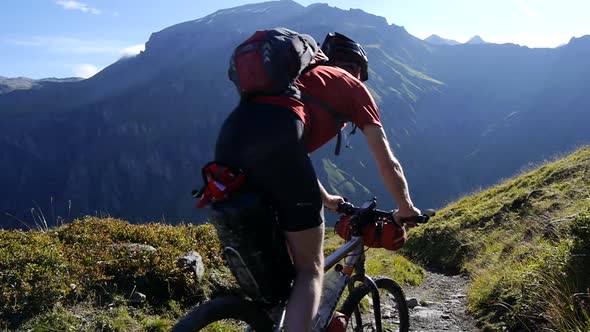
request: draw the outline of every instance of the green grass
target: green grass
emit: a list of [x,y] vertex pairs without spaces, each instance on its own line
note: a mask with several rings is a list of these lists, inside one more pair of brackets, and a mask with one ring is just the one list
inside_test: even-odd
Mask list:
[[[228,271],[223,265],[220,246],[213,225],[195,226],[191,225],[173,226],[158,224],[133,225],[118,219],[88,217],[63,226],[42,231],[14,231],[0,230],[0,329],[15,328],[36,317],[39,326],[55,323],[77,325],[76,320],[58,308],[74,308],[81,303],[91,303],[100,311],[106,307],[127,307],[130,294],[135,291],[146,295],[146,305],[157,315],[163,315],[169,311],[179,314],[188,306],[206,298],[213,292],[235,287]],[[177,265],[177,260],[185,253],[192,250],[198,251],[202,257],[206,272],[202,282],[197,282],[192,272]],[[126,313],[122,311],[109,320],[115,330],[128,330],[118,325],[135,324],[140,311]],[[151,330],[167,324],[146,315],[139,323],[145,328]],[[129,250],[128,243],[146,244],[154,247],[156,251],[140,250]],[[168,308],[171,301],[181,306],[182,310]]]
[[542,166],[489,189],[466,197],[444,208],[431,222],[412,231],[403,252],[429,264],[454,272],[465,272],[471,275],[473,282],[469,291],[469,311],[479,319],[481,326],[494,330],[503,328],[539,330],[542,326],[564,331],[588,331],[588,289],[590,285],[590,261],[586,256],[590,249],[590,218],[587,213],[590,209],[590,148],[584,148],[565,158]]
[[241,325],[237,321],[229,320],[215,322],[207,326],[203,331],[204,332],[239,332],[244,331],[245,327]]
[[139,331],[162,332],[169,331],[175,321],[173,316],[169,314],[154,314],[153,309],[147,308],[137,308],[129,306],[123,304],[115,306],[105,307],[98,307],[89,303],[80,303],[65,309],[61,304],[58,304],[50,311],[37,316],[28,321],[17,329],[17,331],[100,331],[124,332],[125,331]]
[[[379,276],[386,276],[395,280],[400,284],[419,285],[425,277],[425,272],[423,268],[413,263],[409,260],[393,251],[389,251],[384,249],[376,249],[372,248],[366,251],[366,273],[370,276],[374,277]],[[324,247],[324,252],[326,256],[332,253],[344,244],[344,240],[334,233],[333,228],[326,228],[326,233]]]

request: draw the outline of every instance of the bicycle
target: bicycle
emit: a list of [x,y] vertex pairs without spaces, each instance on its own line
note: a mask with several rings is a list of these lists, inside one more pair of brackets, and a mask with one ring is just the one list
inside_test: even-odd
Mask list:
[[[351,237],[344,245],[325,258],[324,274],[333,268],[343,274],[348,294],[342,305],[337,311],[345,316],[348,322],[347,331],[392,331],[407,332],[409,328],[409,313],[404,293],[400,285],[392,279],[385,277],[372,278],[365,274],[365,256],[364,227],[370,223],[385,223],[396,222],[393,218],[393,212],[376,209],[376,198],[360,207],[345,203],[339,205],[338,212],[350,217]],[[246,331],[282,331],[285,315],[285,303],[269,308],[244,297],[229,295],[215,298],[194,307],[173,328],[172,332],[197,331],[217,322],[227,320],[235,320],[238,327]],[[413,223],[417,225],[426,222],[435,212],[429,209],[425,214],[399,221],[400,224]],[[370,322],[363,321],[367,316],[363,316],[363,298],[370,296],[373,314]],[[325,299],[322,295],[322,302],[326,300],[339,303],[345,292],[343,290],[337,293],[337,298]],[[327,314],[331,319],[334,308]],[[313,330],[325,331],[320,326]],[[344,265],[338,263],[344,259]]]

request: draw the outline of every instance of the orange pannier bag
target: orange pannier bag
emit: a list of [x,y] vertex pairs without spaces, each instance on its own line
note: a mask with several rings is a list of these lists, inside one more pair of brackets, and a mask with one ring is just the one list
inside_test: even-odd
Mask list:
[[[376,222],[367,224],[363,228],[364,245],[373,248],[384,248],[388,250],[397,250],[403,247],[407,239],[406,230],[395,222],[383,221],[378,221]],[[338,235],[346,241],[350,240],[352,231],[351,226],[351,216],[342,216],[335,226],[335,230]]]

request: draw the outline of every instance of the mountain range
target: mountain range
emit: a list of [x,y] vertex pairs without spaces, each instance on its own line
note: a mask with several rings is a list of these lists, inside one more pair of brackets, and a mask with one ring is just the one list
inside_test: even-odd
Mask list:
[[[228,60],[234,47],[258,29],[282,26],[310,34],[320,42],[328,32],[337,31],[346,34],[363,45],[368,53],[370,68],[368,86],[380,108],[382,120],[392,147],[402,163],[416,204],[421,207],[439,207],[469,192],[495,183],[530,165],[589,142],[590,96],[586,83],[590,74],[590,36],[572,38],[568,44],[554,49],[533,49],[512,44],[468,43],[450,47],[424,41],[411,35],[402,27],[389,23],[383,18],[357,9],[343,10],[323,4],[304,6],[290,0],[280,0],[221,10],[199,19],[178,24],[152,34],[141,54],[119,60],[89,79],[46,80],[42,81],[0,78],[0,227],[11,228],[44,218],[51,223],[85,214],[106,214],[132,221],[201,222],[206,214],[194,209],[190,191],[200,185],[200,167],[212,159],[216,135],[221,123],[238,101],[237,93],[227,77]],[[312,155],[319,176],[329,189],[357,201],[377,196],[381,206],[393,208],[393,203],[375,171],[376,167],[361,134],[351,137],[351,149],[344,149],[338,158],[333,155],[334,142]]]
[[[430,44],[437,45],[437,46],[444,45],[452,46],[461,44],[460,42],[450,39],[446,39],[435,34],[432,35],[424,39],[424,41]],[[482,39],[483,38],[478,35],[476,35],[469,39],[465,44],[473,44],[471,45],[480,44],[486,44],[487,42]]]

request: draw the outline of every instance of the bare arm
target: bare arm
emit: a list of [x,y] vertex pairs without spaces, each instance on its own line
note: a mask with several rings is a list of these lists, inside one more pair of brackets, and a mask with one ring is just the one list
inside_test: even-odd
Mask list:
[[330,210],[335,211],[336,211],[337,207],[339,203],[343,203],[345,201],[343,197],[336,195],[332,195],[328,193],[318,178],[318,183],[324,206]]
[[320,191],[322,198],[323,201],[327,201],[326,200],[329,195],[329,194],[326,190],[318,178],[318,183]]
[[407,183],[400,163],[394,156],[388,142],[384,131],[380,126],[369,124],[364,127],[363,132],[366,138],[371,151],[377,163],[378,168],[385,185],[388,190],[392,195],[399,208],[398,215],[401,217],[407,217],[416,215],[420,213],[414,206],[411,200]]

